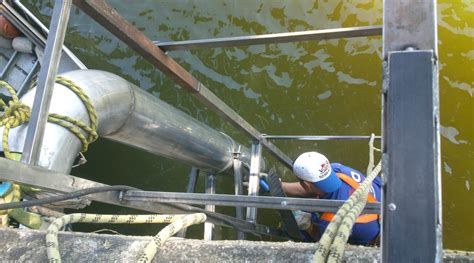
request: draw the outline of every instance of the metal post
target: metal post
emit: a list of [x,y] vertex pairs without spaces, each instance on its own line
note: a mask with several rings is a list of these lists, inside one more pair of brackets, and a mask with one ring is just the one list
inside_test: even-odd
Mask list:
[[[234,174],[234,184],[235,196],[239,196],[243,195],[242,172],[242,163],[239,159],[235,158],[233,162]],[[242,207],[236,207],[236,218],[240,219],[244,219],[244,208]],[[245,239],[245,234],[241,231],[237,231],[237,240],[241,240]]]
[[186,188],[187,193],[193,193],[195,190],[196,185],[200,170],[196,167],[192,167],[191,171],[189,175],[188,185],[187,186],[187,190]]
[[49,35],[47,39],[46,49],[43,57],[44,61],[41,65],[37,88],[30,118],[22,156],[22,162],[32,165],[36,165],[40,155],[42,142],[52,95],[52,90],[58,69],[58,65],[60,60],[64,40],[72,2],[72,0],[56,0],[54,6]]
[[383,112],[383,171],[384,184],[383,191],[382,262],[440,262],[442,254],[441,217],[441,201],[439,123],[436,11],[436,2],[432,0],[420,1],[406,0],[384,1],[384,26],[383,31],[384,53]]
[[[260,169],[261,159],[262,147],[259,141],[254,141],[252,145],[251,154],[251,162],[249,180],[248,192],[248,196],[257,196],[259,191],[259,183]],[[257,209],[254,207],[247,207],[247,215],[246,219],[250,222],[256,223],[257,215]]]
[[[197,181],[199,174],[199,169],[195,167],[192,167],[191,171],[190,171],[188,183],[186,190],[187,193],[194,193]],[[181,237],[183,238],[186,236],[187,228],[183,228],[183,229],[179,231],[176,235],[177,237]]]
[[[206,175],[205,184],[205,190],[206,194],[215,194],[215,175],[210,173]],[[207,222],[204,225],[204,240],[212,240],[214,224]],[[205,209],[206,211],[215,212],[215,205],[205,205]]]

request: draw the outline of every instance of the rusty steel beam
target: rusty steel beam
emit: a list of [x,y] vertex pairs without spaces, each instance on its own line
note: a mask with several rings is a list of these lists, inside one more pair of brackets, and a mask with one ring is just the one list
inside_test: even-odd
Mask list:
[[97,22],[138,53],[145,59],[175,81],[181,86],[192,92],[197,92],[199,87],[199,81],[196,79],[174,60],[166,55],[162,50],[158,48],[140,31],[136,27],[132,25],[125,19],[112,7],[104,0],[74,0],[73,3]]

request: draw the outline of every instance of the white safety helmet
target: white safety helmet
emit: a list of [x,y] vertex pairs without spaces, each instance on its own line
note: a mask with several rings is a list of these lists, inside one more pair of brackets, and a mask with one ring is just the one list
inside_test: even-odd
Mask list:
[[302,180],[312,182],[315,186],[321,190],[326,193],[330,193],[336,191],[341,186],[342,182],[332,169],[328,159],[323,155],[317,152],[305,152],[298,157],[295,161],[293,165],[293,171],[296,176]]

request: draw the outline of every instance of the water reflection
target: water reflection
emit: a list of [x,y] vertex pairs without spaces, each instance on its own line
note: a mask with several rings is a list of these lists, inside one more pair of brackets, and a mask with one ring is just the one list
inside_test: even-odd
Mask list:
[[[380,132],[381,37],[360,38],[197,50],[168,53],[259,130],[268,134],[359,135]],[[108,1],[126,18],[131,21],[151,39],[165,41],[209,38],[382,24],[382,1],[365,0],[347,1],[308,1],[222,0],[202,1],[190,0],[170,1],[116,1]],[[474,231],[473,211],[474,193],[470,190],[474,168],[474,116],[473,86],[474,52],[474,6],[470,0],[457,1],[441,0],[438,4],[442,152],[444,236],[446,248],[474,249],[474,240],[465,234]],[[124,77],[187,113],[248,145],[249,139],[208,110],[120,42],[82,13],[76,10],[72,16],[66,42],[88,67],[111,71]],[[105,182],[126,183],[149,189],[183,191],[186,186],[187,167],[107,142],[100,142],[88,152],[89,164],[75,173]],[[326,153],[332,161],[345,163],[359,170],[364,169],[367,162],[366,142],[278,142],[278,146],[293,158],[303,151],[316,149]],[[42,14],[51,15],[51,2],[31,0],[32,6]],[[218,178],[218,190],[229,193],[232,189],[230,178]],[[261,212],[259,220],[273,224],[275,215]],[[232,231],[220,230],[219,237],[232,238]],[[280,167],[280,171],[287,180],[293,177],[290,172]],[[133,160],[133,169],[122,165]],[[108,166],[113,159],[115,166]]]

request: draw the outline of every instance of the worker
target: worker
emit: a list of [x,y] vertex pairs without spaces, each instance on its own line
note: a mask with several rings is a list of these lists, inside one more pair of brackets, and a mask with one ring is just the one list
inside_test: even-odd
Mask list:
[[[293,172],[300,180],[300,182],[282,182],[284,192],[289,196],[296,197],[325,199],[330,200],[347,200],[354,191],[358,188],[359,184],[365,180],[365,176],[360,172],[338,163],[334,163],[330,164],[329,160],[323,155],[317,152],[307,152],[300,155],[295,161],[293,165]],[[380,230],[379,216],[376,214],[363,214],[357,218],[349,239],[349,243],[361,245],[373,245],[379,234]],[[303,211],[295,211],[295,217],[302,232],[305,236],[307,240],[317,241],[324,232],[334,215],[335,214],[326,212],[322,213],[307,213]],[[369,189],[368,202],[375,202],[381,200],[381,180],[377,177],[373,182]]]

